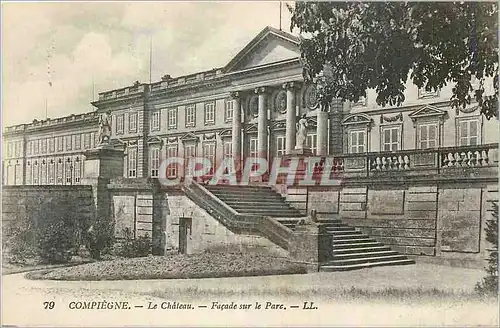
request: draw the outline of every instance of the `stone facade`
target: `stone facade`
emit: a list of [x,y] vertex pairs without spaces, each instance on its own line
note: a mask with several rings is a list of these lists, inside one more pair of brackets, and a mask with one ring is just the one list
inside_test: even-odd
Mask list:
[[[317,105],[314,86],[303,83],[299,55],[298,38],[267,26],[224,67],[175,78],[165,75],[160,81],[149,84],[137,82],[127,87],[100,93],[97,101],[91,102],[97,111],[84,114],[40,121],[8,127],[4,130],[3,181],[6,185],[80,184],[85,164],[85,151],[96,147],[98,113],[110,111],[112,119],[112,145],[125,151],[122,176],[130,178],[158,177],[159,163],[168,157],[178,156],[187,159],[192,156],[208,157],[215,166],[225,157],[233,155],[236,161],[259,155],[271,161],[275,158],[289,153],[294,149],[297,118],[305,114],[308,120],[307,145],[313,153],[321,156],[486,144],[497,142],[498,120],[484,120],[474,103],[464,110],[451,110],[449,103],[452,86],[446,86],[438,92],[425,92],[408,83],[405,94],[405,102],[399,107],[381,107],[376,104],[376,95],[373,90],[367,90],[367,97],[354,104],[334,101],[325,113]],[[181,166],[168,171],[172,177],[185,174]]]

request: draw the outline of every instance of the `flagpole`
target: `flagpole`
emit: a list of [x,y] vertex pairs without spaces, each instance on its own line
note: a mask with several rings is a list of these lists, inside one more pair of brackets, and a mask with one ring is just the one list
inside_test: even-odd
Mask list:
[[149,84],[151,84],[152,80],[152,33],[150,36],[150,41],[149,58]]
[[280,3],[279,18],[280,16],[279,25],[279,30],[282,31],[282,1],[278,2]]

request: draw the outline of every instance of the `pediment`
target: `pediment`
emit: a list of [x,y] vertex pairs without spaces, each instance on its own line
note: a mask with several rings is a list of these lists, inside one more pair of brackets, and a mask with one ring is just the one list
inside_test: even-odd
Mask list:
[[227,138],[232,137],[232,129],[227,129],[220,131],[219,135],[221,139],[222,138]]
[[299,39],[291,34],[269,27],[267,27],[262,31],[229,62],[224,69],[224,73],[243,70],[250,68],[297,58],[300,56]]
[[430,117],[440,117],[445,115],[447,111],[444,111],[434,106],[430,105],[427,105],[409,114],[409,117],[413,120],[415,120],[419,118]]
[[199,141],[199,137],[194,134],[190,132],[187,133],[180,137],[180,139],[182,142],[193,141],[197,142]]
[[371,117],[365,114],[360,113],[358,114],[353,114],[349,115],[342,121],[342,125],[370,125],[373,121]]
[[257,124],[250,124],[245,128],[245,132],[250,133],[256,133],[258,132],[258,128]]
[[147,138],[147,143],[151,145],[155,144],[157,145],[161,145],[163,141],[162,140],[162,139],[156,136],[151,136]]

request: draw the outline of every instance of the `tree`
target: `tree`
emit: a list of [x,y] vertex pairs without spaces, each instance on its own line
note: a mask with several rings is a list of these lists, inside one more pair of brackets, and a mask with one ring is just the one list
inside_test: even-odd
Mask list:
[[[497,4],[492,2],[366,2],[296,2],[294,6],[287,6],[292,13],[291,30],[298,27],[301,37],[301,57],[304,67],[304,80],[318,83],[318,97],[324,106],[335,98],[355,102],[366,95],[366,89],[375,89],[377,93],[377,103],[382,106],[391,105],[401,105],[404,100],[405,84],[409,77],[416,86],[434,92],[450,82],[454,85],[451,105],[455,108],[468,106],[474,97],[486,118],[498,117],[498,29]],[[470,82],[475,78],[479,84],[475,90]],[[493,83],[493,88],[487,89]]]
[[479,294],[494,295],[498,295],[499,290],[498,289],[498,214],[499,208],[497,202],[492,202],[493,209],[491,218],[486,222],[486,226],[485,230],[486,234],[486,240],[491,244],[491,249],[488,249],[489,256],[488,257],[488,265],[486,269],[487,276],[480,282],[476,284],[475,289]]

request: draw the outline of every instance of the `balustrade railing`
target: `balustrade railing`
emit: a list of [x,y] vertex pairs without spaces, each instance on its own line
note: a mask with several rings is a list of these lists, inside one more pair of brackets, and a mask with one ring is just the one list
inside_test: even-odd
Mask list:
[[348,154],[332,157],[325,157],[320,165],[319,171],[323,171],[325,167],[331,167],[331,173],[340,174],[347,174],[355,172],[359,174],[366,173],[366,175],[375,174],[378,172],[407,172],[436,170],[436,172],[440,172],[449,168],[469,168],[492,167],[497,165],[498,143],[481,145],[424,149],[406,150],[395,152],[378,152],[359,154]]

